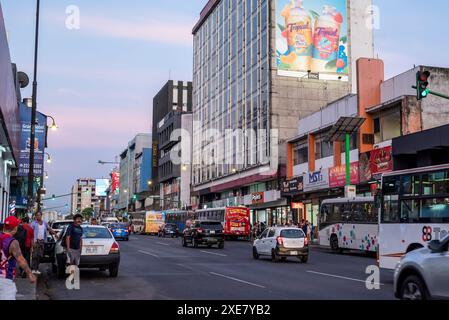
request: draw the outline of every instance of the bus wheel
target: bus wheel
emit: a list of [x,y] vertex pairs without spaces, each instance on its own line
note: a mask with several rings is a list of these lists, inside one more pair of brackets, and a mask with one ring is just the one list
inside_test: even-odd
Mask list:
[[336,235],[332,235],[330,239],[330,245],[333,252],[337,253],[341,253],[341,251],[339,247],[338,241],[338,237]]

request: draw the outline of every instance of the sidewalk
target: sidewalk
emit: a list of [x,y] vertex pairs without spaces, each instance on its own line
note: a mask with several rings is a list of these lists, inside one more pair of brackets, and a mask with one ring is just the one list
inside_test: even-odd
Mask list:
[[28,281],[28,279],[17,278],[15,282],[16,282],[17,291],[16,298],[18,300],[28,300],[32,301],[33,300],[37,300],[37,284],[33,284]]

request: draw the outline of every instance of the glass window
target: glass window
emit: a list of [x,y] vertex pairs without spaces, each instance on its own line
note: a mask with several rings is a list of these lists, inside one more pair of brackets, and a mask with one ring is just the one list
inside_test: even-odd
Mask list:
[[391,223],[396,223],[400,222],[399,211],[399,196],[397,195],[385,195],[384,198],[384,205],[382,218],[382,222]]
[[423,185],[423,195],[444,195],[449,194],[449,172],[437,172],[435,173],[427,174],[423,175],[422,183]]
[[422,205],[421,218],[425,219],[429,219],[429,222],[440,222],[441,220],[448,221],[449,219],[449,198],[435,198],[433,199],[427,199],[422,201]]
[[400,178],[398,177],[385,177],[383,183],[383,194],[386,195],[399,195],[400,187]]
[[268,238],[271,238],[275,236],[275,231],[276,230],[272,229],[269,231]]
[[402,179],[402,195],[405,196],[416,196],[420,195],[420,188],[421,184],[420,181],[420,177],[419,175],[416,175],[412,176],[403,176]]
[[266,238],[268,234],[268,231],[270,230],[267,229],[263,231],[260,237],[261,238]]
[[304,234],[302,230],[300,229],[289,229],[285,230],[282,230],[280,234],[281,237],[289,239],[293,239],[304,238]]
[[404,200],[402,201],[401,202],[401,218],[400,216],[401,223],[418,223],[419,221],[419,201],[413,200]]

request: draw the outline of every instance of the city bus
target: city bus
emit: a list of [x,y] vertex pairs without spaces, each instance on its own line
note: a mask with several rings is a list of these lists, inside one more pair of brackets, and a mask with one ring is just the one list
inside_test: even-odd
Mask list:
[[144,233],[145,229],[145,225],[146,213],[145,211],[138,211],[140,212],[136,212],[130,213],[130,221],[132,224],[132,230],[134,234],[140,233],[138,234]]
[[161,226],[165,223],[165,214],[162,212],[148,211],[147,213],[146,211],[145,224],[145,229],[144,233],[146,234],[153,235],[157,235]]
[[449,233],[449,165],[437,166],[413,169],[384,174],[382,178],[381,188],[376,201],[380,212],[379,231],[380,246],[379,251],[379,267],[386,269],[394,269],[401,258],[407,253],[426,246],[433,240],[440,240]]
[[165,215],[165,223],[168,224],[175,224],[181,234],[184,231],[186,224],[194,219],[194,215],[192,211],[178,211],[171,210],[167,211],[164,211]]
[[229,238],[250,238],[251,233],[250,216],[250,210],[245,207],[227,207],[225,208],[214,208],[199,210],[195,211],[195,219],[202,221],[220,221],[223,225],[225,236]]
[[319,219],[319,241],[321,246],[329,247],[336,252],[341,252],[344,250],[357,250],[367,252],[377,252],[378,248],[378,213],[375,209],[375,201],[374,197],[357,197],[355,198],[342,198],[326,200],[322,202]]

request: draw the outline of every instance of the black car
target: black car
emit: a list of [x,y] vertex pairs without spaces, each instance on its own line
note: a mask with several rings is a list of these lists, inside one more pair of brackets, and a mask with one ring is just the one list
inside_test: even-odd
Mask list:
[[174,238],[174,237],[178,238],[179,236],[179,230],[176,224],[166,224],[159,230],[158,235],[160,237],[164,237],[168,236]]
[[193,221],[190,226],[186,227],[183,233],[182,244],[185,248],[191,243],[193,247],[197,247],[200,245],[205,245],[209,248],[216,244],[220,250],[224,248],[224,231],[221,222],[209,221]]

